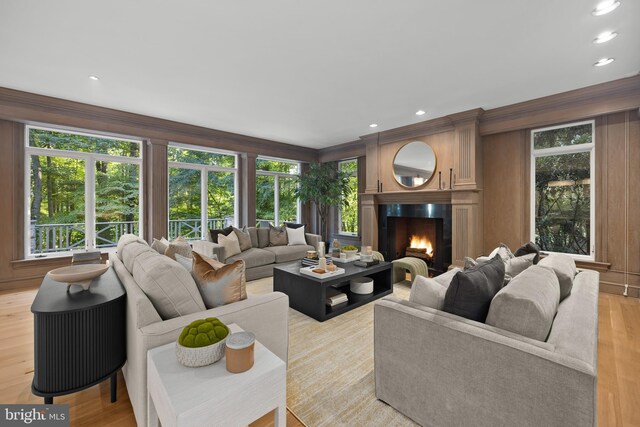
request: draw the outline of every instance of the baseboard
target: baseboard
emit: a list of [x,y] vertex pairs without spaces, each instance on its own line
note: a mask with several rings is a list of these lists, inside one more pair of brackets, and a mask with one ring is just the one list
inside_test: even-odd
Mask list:
[[[601,281],[599,287],[600,292],[608,293],[613,294],[619,295],[623,295],[625,290],[625,286],[621,284]],[[640,287],[634,286],[628,286],[627,297],[640,298]]]

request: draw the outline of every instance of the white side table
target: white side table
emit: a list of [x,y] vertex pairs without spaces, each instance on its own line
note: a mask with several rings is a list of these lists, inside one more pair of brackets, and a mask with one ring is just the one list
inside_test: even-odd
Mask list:
[[[214,364],[197,368],[185,367],[178,362],[175,353],[175,342],[149,350],[147,355],[148,411],[148,426],[158,426],[159,421],[164,427],[181,426],[245,426],[275,409],[275,426],[285,427],[286,423],[286,364],[256,340],[255,345],[255,363],[251,369],[242,373],[234,374],[227,371],[224,357]],[[229,325],[231,332],[243,331],[236,323]]]

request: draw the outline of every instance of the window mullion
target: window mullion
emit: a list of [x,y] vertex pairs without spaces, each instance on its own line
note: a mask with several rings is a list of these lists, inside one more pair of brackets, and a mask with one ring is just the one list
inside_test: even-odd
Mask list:
[[279,176],[275,174],[274,179],[274,225],[277,226],[280,224],[279,217]]
[[96,188],[95,183],[95,174],[96,160],[92,155],[85,158],[85,245],[87,249],[94,249],[96,245],[95,232],[96,225],[95,222],[96,217],[95,210],[95,192]]
[[201,169],[201,220],[200,239],[204,238],[206,235],[205,230],[208,229],[208,171],[206,167]]

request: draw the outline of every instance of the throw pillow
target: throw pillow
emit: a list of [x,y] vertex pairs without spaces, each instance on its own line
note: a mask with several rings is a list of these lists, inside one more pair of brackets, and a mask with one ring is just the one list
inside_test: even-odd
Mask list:
[[233,226],[229,226],[222,229],[211,229],[209,232],[209,238],[211,242],[215,243],[219,243],[218,240],[218,236],[222,234],[222,235],[227,236],[233,231]]
[[175,254],[177,253],[185,257],[190,258],[192,250],[190,245],[188,241],[181,236],[168,243],[167,249],[166,247],[164,254],[170,258],[175,259]]
[[236,233],[231,232],[228,236],[221,234],[218,235],[218,243],[224,247],[225,251],[224,255],[227,258],[241,253],[240,245]]
[[464,260],[463,269],[466,270],[473,267],[477,266],[478,262],[472,258],[470,257],[465,257]]
[[564,254],[551,254],[540,261],[537,265],[553,270],[559,280],[560,290],[560,302],[571,293],[574,278],[577,273],[575,262],[571,256]]
[[504,286],[505,264],[498,253],[490,262],[480,264],[473,268],[461,271],[455,275],[446,291],[443,310],[447,312],[480,322],[484,322],[488,313],[491,301],[497,292]]
[[168,246],[169,243],[164,237],[160,240],[154,238],[152,243],[151,248],[155,250],[160,254],[164,254]]
[[188,258],[183,256],[179,254],[175,254],[175,260],[190,273],[192,272],[192,265],[193,263],[192,258]]
[[242,300],[247,298],[246,291],[245,266],[244,261],[238,260],[231,264],[224,264],[210,258],[201,255],[197,253],[193,253],[194,260],[192,274],[197,284],[205,305],[208,308],[213,308],[234,302]]
[[239,242],[240,249],[241,251],[245,251],[252,248],[252,244],[251,237],[249,233],[246,229],[246,227],[245,227],[241,230],[234,227],[233,226],[233,230],[237,237]]
[[193,277],[186,270],[175,261],[165,256],[159,255],[154,250],[136,256],[132,270],[132,275],[136,282],[149,299],[163,320],[174,318],[202,311],[206,309]]
[[418,275],[415,279],[412,285],[409,300],[411,302],[439,310],[443,310],[445,296],[447,288],[433,279]]
[[287,245],[287,234],[285,226],[280,227],[276,227],[270,224],[269,229],[269,246],[283,246]]
[[533,265],[537,264],[540,260],[540,255],[541,249],[535,242],[529,242],[517,249],[514,255],[518,257],[528,254],[535,254],[533,261]]
[[124,234],[119,238],[117,245],[117,255],[122,261],[123,257],[122,254],[125,246],[131,243],[137,242],[146,245],[148,245],[146,241],[135,235],[131,234]]
[[284,225],[289,228],[296,229],[301,228],[306,226],[306,224],[300,224],[288,222],[285,222]]
[[513,279],[510,284],[499,291],[492,300],[486,320],[486,324],[530,338],[545,342],[551,328],[558,308],[560,294],[560,286],[557,278],[552,271],[539,266],[532,266]]
[[294,228],[286,227],[287,238],[289,246],[298,245],[306,245],[305,231],[305,227],[304,225],[298,228]]
[[500,243],[498,247],[497,247],[490,253],[488,257],[490,259],[494,259],[495,255],[499,254],[501,258],[505,261],[515,256],[511,251],[507,245],[503,243]]
[[535,253],[520,256],[516,256],[508,260],[505,264],[505,275],[509,275],[512,279],[527,269],[534,264]]

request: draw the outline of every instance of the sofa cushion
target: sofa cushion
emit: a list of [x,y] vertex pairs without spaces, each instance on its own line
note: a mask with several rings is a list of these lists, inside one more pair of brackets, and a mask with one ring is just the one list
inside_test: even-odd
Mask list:
[[453,278],[446,292],[443,310],[475,321],[484,322],[488,313],[491,301],[497,292],[503,287],[505,271],[505,264],[498,253],[490,262],[485,263],[481,263],[474,267],[467,270],[457,272]]
[[215,243],[219,243],[218,240],[218,236],[221,234],[225,236],[227,236],[233,231],[233,227],[229,226],[222,229],[210,229],[209,234],[209,238],[211,242]]
[[252,248],[252,242],[251,237],[245,226],[242,230],[234,227],[232,228],[238,239],[239,245],[241,251],[245,251]]
[[442,310],[444,304],[444,300],[447,288],[433,279],[418,275],[415,279],[411,287],[409,301],[417,304],[439,310]]
[[149,252],[154,253],[157,252],[145,243],[147,242],[133,241],[128,244],[118,251],[118,255],[121,255],[121,259],[127,270],[132,274],[135,260],[140,254]]
[[446,288],[448,288],[453,278],[457,272],[461,271],[463,270],[458,267],[456,267],[442,274],[435,277],[436,278],[433,279]]
[[540,255],[541,249],[535,242],[529,242],[517,249],[514,255],[518,257],[529,254],[535,254],[533,261],[533,265],[537,264],[540,260]]
[[242,300],[247,298],[246,291],[245,264],[241,259],[229,264],[222,263],[194,252],[193,257],[194,260],[192,274],[197,284],[205,305],[208,308],[213,308]]
[[218,243],[224,247],[225,254],[226,258],[236,255],[241,253],[240,245],[236,233],[231,232],[228,236],[221,235],[223,234],[218,235]]
[[306,245],[296,245],[294,246],[275,246],[264,248],[265,251],[269,251],[275,255],[275,262],[280,263],[292,261],[297,260],[304,258],[308,250],[315,250],[314,246]]
[[257,231],[258,241],[258,248],[265,248],[269,246],[269,228],[257,228],[256,231]]
[[303,226],[298,228],[294,228],[286,227],[288,246],[300,245],[305,245],[307,244],[305,236],[305,227]]
[[192,250],[190,244],[184,237],[180,236],[168,243],[167,249],[166,247],[164,254],[165,255],[175,260],[175,254],[179,254],[190,259]]
[[119,238],[117,246],[117,253],[119,258],[123,261],[123,250],[125,246],[131,243],[137,242],[146,245],[148,243],[141,238],[133,234],[124,234]]
[[160,254],[164,254],[169,244],[169,241],[163,237],[163,238],[159,240],[154,238],[152,244],[151,243],[151,248],[155,250]]
[[545,341],[551,328],[558,307],[560,295],[560,287],[557,277],[551,270],[538,266],[531,266],[512,280],[509,284],[499,291],[492,300],[486,320],[487,324],[537,340]]
[[287,234],[285,226],[280,227],[276,227],[270,224],[269,229],[269,246],[280,246],[287,245],[288,241],[287,240]]
[[189,273],[178,263],[169,257],[158,254],[154,250],[140,254],[135,258],[132,275],[142,290],[164,320],[202,311],[206,309],[195,282]]
[[571,293],[574,279],[577,273],[575,262],[571,256],[564,254],[552,254],[542,259],[537,265],[552,269],[559,280],[560,288],[560,302]]
[[258,233],[258,229],[255,227],[245,227],[250,236],[251,240],[251,244],[253,248],[258,248],[259,246]]
[[238,260],[244,260],[246,269],[257,267],[274,263],[276,258],[274,253],[265,249],[255,248],[251,248],[251,249],[227,258],[224,262],[229,263],[234,262]]

